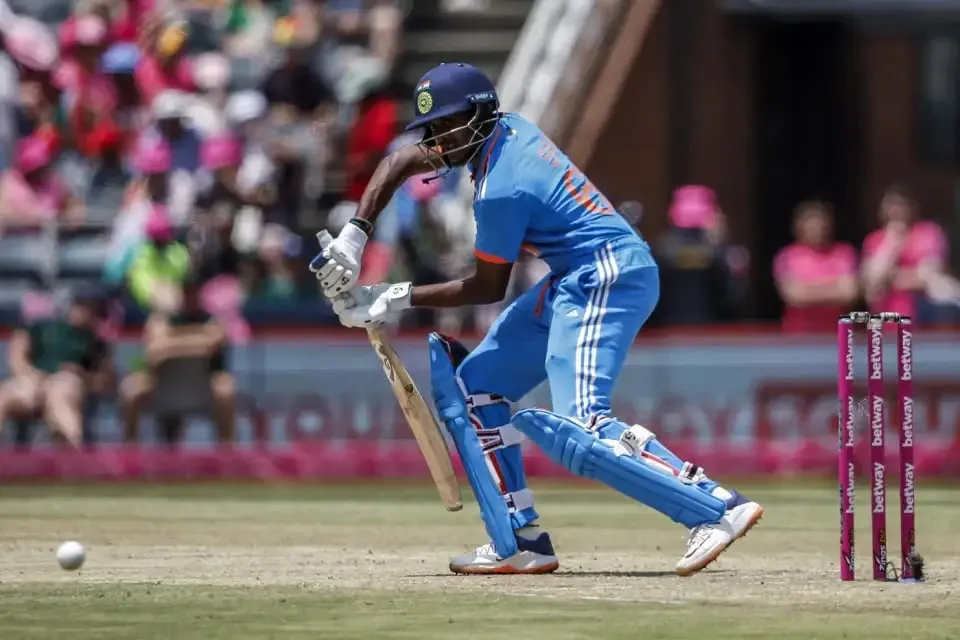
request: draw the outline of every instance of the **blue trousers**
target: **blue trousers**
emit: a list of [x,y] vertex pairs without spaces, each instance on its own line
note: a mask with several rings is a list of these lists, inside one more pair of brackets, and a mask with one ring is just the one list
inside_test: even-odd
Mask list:
[[[634,241],[604,246],[592,258],[563,274],[549,275],[511,304],[501,315],[481,342],[459,366],[457,373],[470,393],[498,394],[513,402],[518,401],[546,379],[549,384],[554,412],[586,422],[593,416],[610,415],[613,390],[627,353],[640,329],[653,311],[659,297],[659,276],[657,268],[645,246]],[[523,495],[527,488],[520,446],[512,445],[495,451],[488,456],[489,466],[504,495]],[[509,408],[502,404],[476,408],[474,421],[480,428],[494,428],[509,423]],[[532,502],[518,505],[512,514],[514,527],[519,528],[537,519]]]

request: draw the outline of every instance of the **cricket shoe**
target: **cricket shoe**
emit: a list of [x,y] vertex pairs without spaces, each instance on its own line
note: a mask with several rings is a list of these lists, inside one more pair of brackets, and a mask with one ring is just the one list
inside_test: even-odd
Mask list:
[[702,570],[714,561],[730,546],[737,540],[745,535],[762,517],[763,509],[759,504],[751,501],[736,491],[730,491],[725,514],[718,523],[701,525],[691,529],[686,552],[682,559],[677,563],[676,570],[679,576],[689,576]]
[[557,570],[559,565],[549,534],[544,532],[533,538],[524,537],[523,533],[536,532],[535,528],[530,527],[516,531],[518,552],[509,558],[501,558],[491,542],[477,548],[472,554],[451,559],[449,567],[452,572],[458,574],[477,574],[481,575],[502,574],[536,574],[551,573]]

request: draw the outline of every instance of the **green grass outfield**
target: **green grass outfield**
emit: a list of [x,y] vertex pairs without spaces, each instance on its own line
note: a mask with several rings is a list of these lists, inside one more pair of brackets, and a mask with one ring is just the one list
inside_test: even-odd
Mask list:
[[[705,572],[686,580],[673,575],[673,567],[682,552],[685,532],[662,517],[600,488],[557,485],[541,486],[537,492],[543,525],[549,526],[562,561],[561,572],[545,577],[467,577],[448,574],[447,558],[485,541],[474,504],[455,514],[446,513],[430,487],[381,485],[339,487],[206,486],[0,487],[0,638],[7,640],[64,638],[69,640],[306,639],[402,638],[417,639],[531,638],[604,640],[622,638],[800,639],[867,638],[959,638],[960,564],[958,488],[925,486],[918,493],[918,544],[927,561],[928,583],[919,586],[870,582],[870,540],[865,485],[860,492],[858,542],[860,582],[843,584],[837,578],[838,536],[837,489],[823,485],[743,486],[739,488],[764,504],[767,514],[758,527]],[[78,573],[62,572],[53,557],[57,543],[74,538],[88,546],[87,565]],[[891,558],[899,553],[898,517],[893,512],[888,521]],[[890,487],[890,506],[896,508],[896,487]]]

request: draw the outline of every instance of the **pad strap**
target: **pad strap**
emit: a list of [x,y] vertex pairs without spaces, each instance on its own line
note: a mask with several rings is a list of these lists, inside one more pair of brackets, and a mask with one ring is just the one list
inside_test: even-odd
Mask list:
[[655,439],[655,434],[641,425],[634,425],[623,431],[618,442],[614,447],[614,451],[618,456],[627,455],[631,455],[635,457],[640,457],[646,446],[649,442]]
[[680,480],[686,484],[697,485],[707,479],[702,467],[699,466],[690,462],[685,462],[678,476]]
[[485,454],[514,445],[521,444],[524,440],[524,435],[511,425],[503,425],[492,429],[480,428],[476,430]]
[[655,434],[638,423],[624,430],[619,439],[613,446],[614,453],[618,456],[629,455],[641,459],[664,472],[677,477],[681,482],[691,485],[696,485],[707,479],[702,467],[690,462],[684,462],[681,469],[676,469],[659,457],[646,450],[647,445],[656,438]]
[[509,493],[505,493],[503,497],[511,514],[534,506],[533,492],[529,489],[524,489]]
[[471,394],[468,390],[462,379],[458,376],[456,380],[459,387],[464,396],[468,408],[472,409],[480,407],[503,403],[504,404],[510,404],[502,395],[498,394],[477,393]]

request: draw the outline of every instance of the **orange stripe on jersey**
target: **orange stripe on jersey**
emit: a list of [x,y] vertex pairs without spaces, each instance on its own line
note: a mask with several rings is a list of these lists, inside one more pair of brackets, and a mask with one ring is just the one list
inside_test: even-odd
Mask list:
[[[613,208],[602,194],[598,192],[589,180],[572,166],[566,170],[563,175],[564,186],[571,197],[588,212],[598,214],[610,214],[614,212]],[[575,181],[578,177],[582,180],[582,184],[578,186]]]
[[497,264],[507,264],[510,262],[498,256],[484,252],[476,248],[474,252],[476,258],[485,262]]
[[522,249],[532,256],[537,257],[541,256],[541,251],[532,245],[524,243],[522,246]]

